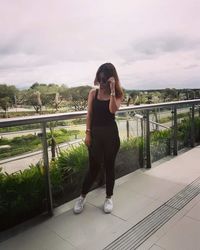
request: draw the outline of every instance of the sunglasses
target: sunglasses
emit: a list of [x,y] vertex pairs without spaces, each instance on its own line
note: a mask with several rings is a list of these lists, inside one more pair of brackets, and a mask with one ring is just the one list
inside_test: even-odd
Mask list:
[[107,79],[104,77],[100,78],[102,77],[98,78],[98,82],[102,85],[106,85],[107,83]]
[[109,82],[107,78],[104,77],[100,78],[102,77],[98,78],[98,82],[102,85],[110,84],[109,83]]

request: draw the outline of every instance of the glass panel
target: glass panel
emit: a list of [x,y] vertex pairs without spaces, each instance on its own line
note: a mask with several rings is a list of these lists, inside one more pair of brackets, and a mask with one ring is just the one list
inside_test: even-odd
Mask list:
[[191,114],[192,116],[191,110],[191,106],[187,105],[181,105],[177,110],[177,114],[178,132],[178,150],[180,150],[184,148],[185,147],[189,147],[191,144]]
[[41,132],[40,124],[30,124],[32,125],[27,125],[5,128],[0,128],[0,157],[1,163],[8,163],[3,165],[3,167],[8,174],[12,173],[29,168],[29,164],[35,164],[43,157],[41,152],[42,148],[41,140],[39,136]]
[[143,121],[142,116],[140,111],[136,112],[129,112],[119,113],[116,118],[117,123],[121,142],[120,149],[117,156],[116,161],[116,178],[118,178],[122,176],[132,172],[136,170],[142,166],[143,150],[143,136],[142,138],[143,129],[142,131],[143,125]]
[[6,128],[1,128],[0,137],[0,207],[0,231],[7,229],[28,219],[46,210],[46,204],[44,177],[44,171],[41,163],[42,155],[41,151],[42,147],[41,141],[38,135],[41,132],[39,123],[38,125],[31,125]]
[[80,192],[82,181],[88,167],[88,155],[87,148],[84,143],[86,124],[85,126],[86,121],[85,118],[79,118],[77,119],[53,122],[47,124],[47,134],[49,149],[50,171],[51,182],[52,186],[53,206],[56,207],[66,202],[71,200],[80,195]]
[[171,137],[172,129],[171,131],[172,117],[172,112],[171,108],[156,108],[150,112],[150,125],[151,137],[150,141],[151,141],[150,145],[151,149],[151,161],[154,162],[163,158],[171,154],[171,146],[172,148],[171,141]]
[[195,142],[199,143],[200,141],[200,105],[195,105]]
[[60,151],[67,149],[70,145],[74,145],[78,143],[83,142],[83,140],[85,136],[85,128],[86,130],[85,119],[81,118],[80,119],[76,119],[64,121],[60,121],[52,122],[47,123],[47,137],[49,148],[49,159],[51,160],[52,156],[54,158],[58,155]]

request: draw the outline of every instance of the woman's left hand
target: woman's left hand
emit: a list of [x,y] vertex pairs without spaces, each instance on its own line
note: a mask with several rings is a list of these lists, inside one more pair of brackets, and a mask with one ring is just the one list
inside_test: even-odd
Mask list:
[[114,77],[110,77],[108,80],[108,84],[109,82],[111,92],[114,92],[115,90],[115,78]]

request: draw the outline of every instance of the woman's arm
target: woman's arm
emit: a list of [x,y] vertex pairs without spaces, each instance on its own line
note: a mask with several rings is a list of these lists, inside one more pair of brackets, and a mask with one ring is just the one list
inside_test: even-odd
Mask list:
[[115,113],[119,108],[121,104],[122,100],[122,98],[116,98],[115,93],[115,81],[114,77],[112,77],[108,80],[110,84],[110,89],[111,93],[110,94],[110,98],[109,109],[111,113]]
[[121,98],[116,98],[116,96],[112,94],[114,94],[114,92],[111,92],[110,98],[109,109],[111,113],[115,113],[119,108],[121,104],[122,101]]

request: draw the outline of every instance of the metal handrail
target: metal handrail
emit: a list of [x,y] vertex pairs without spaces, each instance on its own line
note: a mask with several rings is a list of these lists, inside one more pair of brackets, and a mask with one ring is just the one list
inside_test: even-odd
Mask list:
[[[45,115],[29,116],[25,117],[15,118],[0,119],[0,128],[13,126],[24,125],[39,123],[54,121],[72,119],[86,116],[87,112],[88,111],[75,111],[77,112],[72,112],[53,114]],[[185,104],[200,104],[200,99],[192,99],[194,100],[180,101],[170,102],[153,104],[133,105],[131,105],[127,107],[121,107],[118,112],[119,113],[123,113],[127,111],[140,110],[150,110],[156,108],[160,108],[177,106]]]
[[[160,126],[161,127],[168,129],[170,129],[170,127],[168,127],[160,123],[152,121],[153,120],[149,120],[149,123]],[[136,114],[132,115],[138,119],[143,120],[141,119],[145,119],[146,118],[142,115],[135,113]]]

